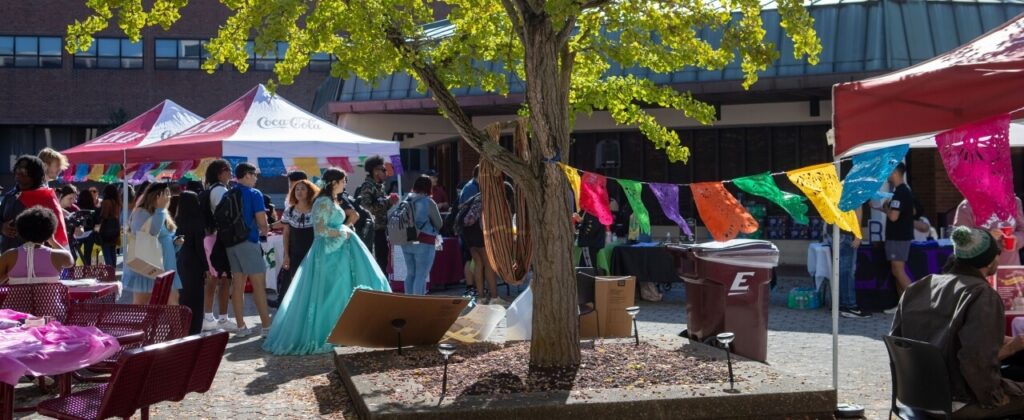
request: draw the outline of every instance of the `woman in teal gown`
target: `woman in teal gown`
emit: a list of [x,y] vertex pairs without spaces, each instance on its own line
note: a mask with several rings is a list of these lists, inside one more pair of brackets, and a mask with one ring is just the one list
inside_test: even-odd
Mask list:
[[366,288],[379,291],[391,291],[385,276],[366,247],[350,227],[345,224],[346,215],[337,201],[346,184],[345,172],[332,167],[323,173],[324,186],[313,205],[314,240],[309,252],[295,272],[293,280],[273,321],[274,326],[263,346],[264,351],[280,355],[304,355],[331,352],[334,346],[325,342],[356,288]]

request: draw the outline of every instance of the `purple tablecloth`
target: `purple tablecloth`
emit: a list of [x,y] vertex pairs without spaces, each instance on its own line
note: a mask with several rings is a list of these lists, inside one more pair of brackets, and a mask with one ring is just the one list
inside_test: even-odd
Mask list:
[[94,364],[116,353],[121,348],[115,338],[93,327],[63,326],[59,322],[53,321],[42,327],[31,328],[19,327],[0,330],[0,381],[13,386],[17,384],[20,377],[27,375],[37,376],[61,374],[74,371]]

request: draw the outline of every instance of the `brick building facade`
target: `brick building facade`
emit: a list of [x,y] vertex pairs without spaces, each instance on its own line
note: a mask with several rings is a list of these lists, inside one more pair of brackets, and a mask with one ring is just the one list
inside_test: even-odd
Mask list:
[[[170,99],[205,118],[256,85],[270,79],[276,53],[253,58],[245,74],[226,64],[213,75],[199,69],[204,53],[201,43],[213,36],[231,11],[216,1],[195,1],[183,8],[181,19],[167,31],[157,28],[145,29],[140,44],[132,44],[115,24],[98,34],[91,51],[73,55],[65,51],[63,38],[70,23],[83,19],[90,14],[83,1],[41,0],[12,0],[0,7],[0,153],[13,158],[49,146],[61,150],[83,142],[141,113],[165,99]],[[326,77],[330,62],[328,56],[319,56],[317,62],[291,86],[284,86],[278,91],[287,99],[304,108],[311,108],[316,90]],[[0,163],[0,180],[9,184],[9,165]]]

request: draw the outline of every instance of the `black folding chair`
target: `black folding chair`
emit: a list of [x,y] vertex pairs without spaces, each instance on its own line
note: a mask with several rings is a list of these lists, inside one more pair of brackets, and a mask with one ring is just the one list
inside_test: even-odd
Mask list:
[[[892,395],[890,416],[894,414],[901,419],[930,417],[925,411],[943,413],[947,419],[952,419],[952,397],[949,376],[944,358],[939,349],[930,343],[892,336],[883,336],[890,358],[890,365],[892,380]],[[909,413],[904,413],[900,405],[909,409]]]
[[[577,292],[579,316],[581,318],[588,314],[597,312],[596,307],[596,292],[595,277],[596,269],[591,267],[576,267]],[[597,313],[598,319],[601,314]],[[600,330],[597,334],[600,335]]]

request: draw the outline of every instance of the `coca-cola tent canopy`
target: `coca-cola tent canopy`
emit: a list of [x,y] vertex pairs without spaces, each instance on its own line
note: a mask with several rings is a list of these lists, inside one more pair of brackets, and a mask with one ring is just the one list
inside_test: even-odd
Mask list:
[[262,85],[258,85],[233,102],[204,120],[172,137],[158,143],[128,150],[127,163],[192,160],[204,158],[229,156],[244,157],[250,162],[256,163],[259,157],[293,158],[308,157],[357,157],[377,154],[387,156],[400,154],[398,142],[371,139],[342,129],[311,114],[289,102],[279,95],[273,95]]
[[126,149],[154,144],[200,122],[202,118],[170,100],[164,100],[159,104],[122,125],[102,135],[83,144],[73,147],[62,152],[73,164],[121,164],[125,162]]
[[833,123],[836,157],[843,157],[897,144],[909,144],[913,147],[935,147],[934,141],[926,141],[939,132],[997,115],[1011,113],[1013,120],[1010,135],[1011,146],[1024,146],[1024,73],[1024,15],[1020,15],[1005,24],[971,42],[930,60],[899,71],[861,81],[839,84],[833,87]]

